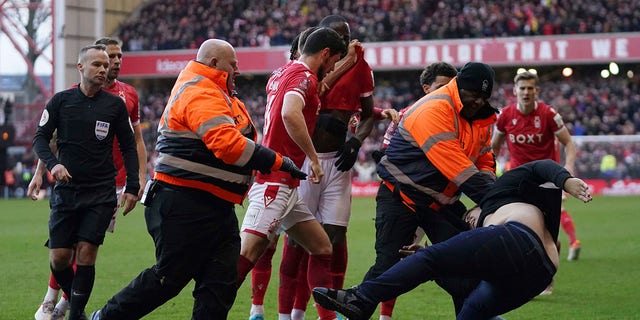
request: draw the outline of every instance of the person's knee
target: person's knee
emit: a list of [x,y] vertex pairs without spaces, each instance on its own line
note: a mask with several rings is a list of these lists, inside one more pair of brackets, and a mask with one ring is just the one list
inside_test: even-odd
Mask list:
[[333,252],[333,247],[331,242],[328,237],[323,237],[325,238],[321,238],[314,242],[309,246],[308,251],[310,255],[331,255]]
[[177,296],[190,280],[190,279],[181,275],[162,275],[156,272],[158,271],[152,269],[152,274],[154,277],[153,281],[157,281],[162,289],[164,295],[170,298]]
[[324,224],[323,227],[329,238],[333,246],[344,243],[346,239],[346,232],[347,228],[344,226],[332,225],[328,224]]
[[50,264],[52,269],[58,271],[66,269],[72,265],[72,250],[62,250],[58,249],[56,250],[52,250],[50,254]]
[[269,244],[269,240],[250,233],[243,232],[241,236],[241,242],[240,255],[246,258],[251,262],[255,263],[265,251]]
[[94,265],[96,261],[98,252],[98,246],[94,244],[86,242],[79,242],[76,249],[76,260],[77,264],[82,265]]

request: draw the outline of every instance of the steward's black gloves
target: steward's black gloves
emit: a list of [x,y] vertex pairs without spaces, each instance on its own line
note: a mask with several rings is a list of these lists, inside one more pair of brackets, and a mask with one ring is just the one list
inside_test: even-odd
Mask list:
[[386,153],[386,149],[379,149],[381,150],[376,150],[372,152],[372,157],[374,160],[377,165],[381,160],[382,158]]
[[335,164],[335,165],[339,171],[347,171],[351,169],[357,159],[359,150],[361,143],[356,137],[352,137],[344,143],[344,145],[338,150],[337,155],[338,159]]
[[302,180],[306,180],[307,176],[307,174],[299,169],[290,158],[286,156],[282,156],[283,160],[282,164],[279,170],[282,171],[290,173],[292,177]]

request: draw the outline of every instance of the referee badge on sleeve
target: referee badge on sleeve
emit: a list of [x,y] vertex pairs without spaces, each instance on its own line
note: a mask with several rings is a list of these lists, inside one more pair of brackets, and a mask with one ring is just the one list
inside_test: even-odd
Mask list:
[[110,123],[101,121],[96,121],[95,129],[95,133],[96,137],[98,140],[102,140],[106,138],[109,132]]

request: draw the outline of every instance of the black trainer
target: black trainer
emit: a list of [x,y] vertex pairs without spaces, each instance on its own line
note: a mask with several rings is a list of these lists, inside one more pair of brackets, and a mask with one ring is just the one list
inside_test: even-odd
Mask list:
[[340,313],[351,320],[368,320],[374,313],[376,305],[368,302],[357,292],[357,288],[350,288],[346,290],[338,290],[321,287],[317,287],[313,289],[313,295],[316,302],[324,308],[336,311]]

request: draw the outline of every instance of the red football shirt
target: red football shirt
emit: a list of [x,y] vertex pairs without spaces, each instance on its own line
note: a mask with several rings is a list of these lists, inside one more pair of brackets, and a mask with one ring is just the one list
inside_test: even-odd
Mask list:
[[541,102],[537,102],[534,111],[526,115],[517,108],[517,104],[512,104],[501,109],[496,125],[496,131],[506,135],[506,141],[510,157],[510,161],[511,169],[532,161],[546,159],[558,160],[557,148],[555,148],[555,136],[564,126],[562,118],[553,108]]
[[[293,94],[302,98],[304,102],[303,113],[306,125],[311,136],[316,123],[320,106],[317,89],[318,83],[316,74],[303,62],[296,61],[273,72],[266,85],[267,101],[265,112],[265,120],[263,128],[263,145],[291,158],[298,167],[302,166],[306,155],[287,133],[281,114],[285,95]],[[285,172],[276,171],[269,174],[257,173],[256,182],[265,181],[283,183],[295,187],[300,182],[292,178],[290,174]]]
[[[139,105],[138,95],[134,87],[120,81],[116,80],[110,88],[103,88],[107,91],[122,98],[128,110],[130,121],[132,126],[136,126],[140,124]],[[116,182],[116,186],[125,186],[126,182],[126,171],[125,171],[123,158],[119,148],[118,142],[116,138],[114,138],[113,154],[114,164],[117,170]]]
[[358,112],[361,108],[360,98],[371,96],[373,94],[374,86],[373,72],[369,65],[364,58],[364,52],[359,46],[357,49],[357,63],[341,76],[334,84],[328,93],[321,98],[322,103],[321,110],[346,110],[354,112]]

